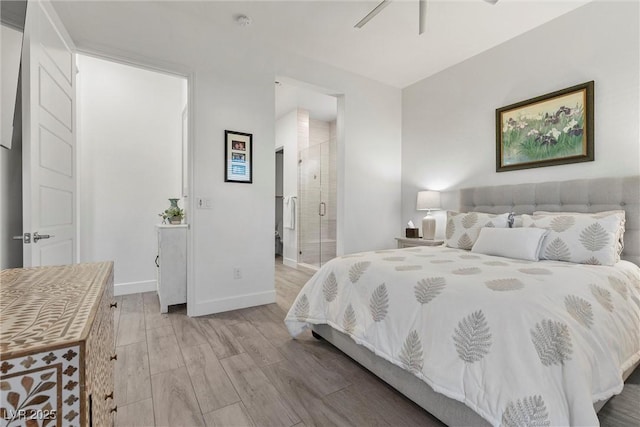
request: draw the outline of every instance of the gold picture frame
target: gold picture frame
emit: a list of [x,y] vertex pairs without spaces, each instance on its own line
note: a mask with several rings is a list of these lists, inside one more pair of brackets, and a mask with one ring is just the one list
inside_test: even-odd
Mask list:
[[585,83],[496,109],[496,172],[524,169],[590,161],[594,161],[594,80]]

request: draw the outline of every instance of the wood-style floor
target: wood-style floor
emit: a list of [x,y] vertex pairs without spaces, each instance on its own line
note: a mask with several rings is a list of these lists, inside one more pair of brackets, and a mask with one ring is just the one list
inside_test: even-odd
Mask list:
[[[276,260],[276,279],[277,303],[269,305],[195,318],[187,318],[185,309],[159,314],[159,303],[155,292],[118,297],[118,308],[114,314],[118,358],[115,373],[115,397],[118,407],[117,426],[310,426],[314,425],[363,426],[443,426],[440,422],[325,342],[316,340],[307,333],[293,341],[287,333],[283,320],[298,291],[311,275],[311,271],[290,269]],[[613,398],[598,415],[603,426],[640,426],[640,368],[629,379],[622,394]]]

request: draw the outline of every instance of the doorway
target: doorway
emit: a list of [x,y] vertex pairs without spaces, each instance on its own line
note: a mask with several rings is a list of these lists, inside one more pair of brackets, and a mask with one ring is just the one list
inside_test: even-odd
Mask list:
[[[169,199],[179,199],[179,208],[186,208],[188,187],[183,170],[188,164],[183,158],[188,155],[185,145],[187,141],[187,78],[91,56],[78,54],[77,58],[78,68],[78,173],[79,261],[115,260],[114,293],[119,295],[156,290],[156,266],[154,262],[158,249],[157,225],[163,220],[160,216],[170,205]],[[191,213],[187,211],[186,223]]]
[[[304,266],[316,269],[337,255],[337,139],[339,123],[337,97],[329,91],[286,78],[276,80],[276,150],[283,150],[282,169],[282,216],[276,211],[276,219],[282,218],[282,231],[280,235],[282,246],[282,263],[291,267]],[[278,181],[276,177],[276,209],[280,210],[278,198]],[[278,220],[275,228],[281,228]]]

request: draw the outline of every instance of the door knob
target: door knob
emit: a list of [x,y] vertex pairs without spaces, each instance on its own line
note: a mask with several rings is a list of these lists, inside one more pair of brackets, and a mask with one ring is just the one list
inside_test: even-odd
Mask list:
[[33,235],[33,239],[34,243],[36,243],[41,239],[48,239],[52,237],[56,237],[54,235],[50,235],[46,234],[41,235],[37,232],[34,232]]

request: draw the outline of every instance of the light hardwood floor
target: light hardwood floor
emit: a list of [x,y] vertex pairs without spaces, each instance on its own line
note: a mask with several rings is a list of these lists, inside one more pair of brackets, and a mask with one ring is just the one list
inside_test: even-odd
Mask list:
[[[197,318],[188,318],[183,308],[164,315],[159,314],[159,303],[155,292],[118,297],[118,307],[114,314],[118,358],[115,373],[115,397],[118,407],[117,426],[298,426],[328,425],[347,426],[440,426],[444,425],[327,343],[316,340],[308,333],[293,341],[287,333],[283,319],[299,290],[313,272],[288,268],[276,260],[276,279],[277,303]],[[622,394],[613,398],[599,414],[602,426],[640,426],[640,368],[629,379]]]

